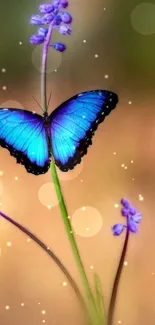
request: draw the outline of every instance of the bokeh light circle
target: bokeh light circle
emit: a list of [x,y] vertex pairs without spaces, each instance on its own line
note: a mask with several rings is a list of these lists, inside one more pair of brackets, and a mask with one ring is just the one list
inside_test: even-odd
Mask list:
[[79,235],[83,237],[92,237],[94,236],[101,230],[103,223],[102,217],[100,213],[96,208],[89,206],[85,207],[82,207],[76,210],[72,217],[71,221],[74,231]]
[[39,200],[41,203],[43,205],[47,207],[51,207],[51,208],[59,204],[59,201],[57,197],[54,184],[49,182],[50,183],[46,183],[41,186],[38,191],[38,196]]
[[150,3],[144,2],[145,3],[138,4],[133,10],[130,17],[132,26],[137,32],[143,35],[151,35],[155,33],[155,5],[154,3]]
[[[58,69],[58,68],[61,64],[62,60],[62,54],[56,51],[51,48],[48,53],[47,64],[47,68],[46,72],[49,73],[50,73]],[[41,68],[42,50],[42,46],[36,46],[33,51],[32,54],[32,62],[35,68],[40,72],[41,72]]]
[[83,162],[81,162],[81,163],[77,165],[74,169],[67,172],[63,172],[58,169],[60,168],[57,168],[57,171],[59,179],[63,181],[67,181],[72,180],[78,177],[82,171],[83,167]]

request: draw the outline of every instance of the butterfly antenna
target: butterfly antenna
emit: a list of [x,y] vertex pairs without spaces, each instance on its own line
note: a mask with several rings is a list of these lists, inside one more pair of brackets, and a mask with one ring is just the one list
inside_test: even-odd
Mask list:
[[49,105],[51,100],[52,92],[51,92],[49,97],[47,109],[48,107],[49,109]]
[[34,96],[32,96],[34,100],[38,105],[41,109],[43,111],[42,107],[40,105],[37,100],[36,100]]

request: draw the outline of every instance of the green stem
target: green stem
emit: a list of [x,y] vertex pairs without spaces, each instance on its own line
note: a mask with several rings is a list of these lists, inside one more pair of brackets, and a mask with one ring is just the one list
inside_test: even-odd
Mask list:
[[127,217],[127,223],[126,234],[124,243],[123,247],[122,252],[118,266],[117,272],[115,278],[113,285],[111,297],[109,306],[108,317],[108,321],[107,325],[112,325],[114,314],[114,312],[116,301],[119,285],[120,280],[123,268],[125,258],[127,250],[129,237],[128,219]]
[[53,260],[61,270],[67,278],[73,289],[77,297],[78,298],[82,308],[85,312],[86,314],[86,307],[85,302],[76,283],[66,268],[62,263],[58,257],[36,236],[30,231],[26,228],[6,215],[0,211],[0,216],[4,218],[4,219],[8,221],[24,233],[43,249]]
[[102,287],[101,282],[99,277],[95,272],[94,277],[95,290],[96,296],[96,304],[101,321],[101,322],[103,325],[105,321],[104,310],[104,304],[102,291]]
[[[60,207],[62,215],[66,229],[69,239],[76,261],[81,277],[87,296],[89,307],[89,311],[92,322],[93,325],[99,325],[98,320],[98,316],[95,303],[89,284],[80,256],[74,237],[72,230],[71,225],[68,218],[68,214],[66,208],[61,190],[61,189],[57,174],[55,164],[52,156],[51,163],[51,169],[53,180],[54,182],[57,195],[60,202]],[[41,95],[42,109],[45,114],[47,111],[47,104],[46,83],[46,79],[47,61],[48,51],[50,44],[51,37],[55,21],[53,20],[49,26],[49,28],[43,48],[42,57],[41,81]],[[59,11],[59,7],[57,10]]]
[[92,322],[93,325],[99,325],[98,316],[94,298],[88,281],[82,261],[76,243],[71,224],[69,220],[67,211],[63,196],[58,178],[55,164],[52,158],[51,163],[51,172],[57,195],[59,202],[61,212],[64,223],[66,230],[70,243],[76,262],[81,278],[86,294],[88,302],[88,307],[90,315]]

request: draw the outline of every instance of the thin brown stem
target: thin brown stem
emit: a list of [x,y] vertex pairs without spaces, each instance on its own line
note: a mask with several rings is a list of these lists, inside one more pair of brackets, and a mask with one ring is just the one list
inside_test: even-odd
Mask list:
[[112,292],[109,307],[108,316],[108,320],[107,325],[112,325],[114,315],[114,311],[116,302],[116,299],[118,291],[119,284],[123,268],[125,258],[127,250],[128,243],[129,237],[129,230],[127,225],[125,238],[124,245],[122,251],[122,252],[118,266],[117,272],[115,277],[112,289]]

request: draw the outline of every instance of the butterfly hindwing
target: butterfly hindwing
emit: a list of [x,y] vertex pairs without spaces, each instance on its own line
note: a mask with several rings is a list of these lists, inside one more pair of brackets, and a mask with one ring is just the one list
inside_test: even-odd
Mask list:
[[81,157],[87,153],[88,146],[92,143],[91,140],[94,133],[98,126],[117,104],[118,98],[116,94],[109,91],[97,90],[82,93],[73,97],[62,104],[50,115],[51,125],[52,150],[56,165],[63,171],[67,171],[74,168],[81,161]]
[[39,115],[26,110],[0,108],[0,146],[8,149],[11,155],[15,157],[18,163],[23,164],[28,172],[35,174],[40,174],[45,173],[48,169],[50,164],[49,157],[45,128],[43,122],[43,118]]

